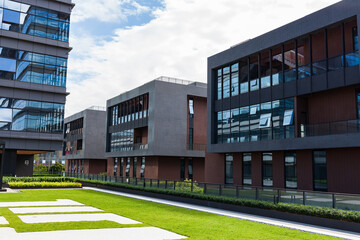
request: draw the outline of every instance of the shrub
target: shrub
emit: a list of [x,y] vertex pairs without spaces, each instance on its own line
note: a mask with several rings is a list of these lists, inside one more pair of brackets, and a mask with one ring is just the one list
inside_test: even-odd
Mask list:
[[10,188],[78,188],[82,186],[82,184],[81,183],[73,182],[10,182],[8,183]]
[[77,181],[73,178],[69,177],[4,177],[3,180],[4,183],[17,182],[73,182]]
[[48,167],[41,164],[38,165],[33,167],[33,171],[38,172],[48,172]]
[[[176,191],[190,192],[197,193],[203,193],[203,189],[199,187],[198,188],[198,183],[196,181],[192,182],[192,181],[187,179],[182,182],[176,182]],[[191,189],[191,185],[193,185],[192,188],[192,192]]]
[[50,167],[50,171],[53,172],[60,172],[65,171],[65,166],[63,165],[58,162],[55,163],[55,164]]

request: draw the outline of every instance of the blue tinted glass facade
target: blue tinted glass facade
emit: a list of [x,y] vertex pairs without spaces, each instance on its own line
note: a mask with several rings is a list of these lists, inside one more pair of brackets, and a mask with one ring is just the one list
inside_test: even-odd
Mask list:
[[60,133],[63,131],[64,109],[64,104],[59,104],[55,103],[34,101],[25,100],[9,98],[4,98],[0,97],[0,130],[5,130],[22,131],[31,132],[54,133]]
[[295,129],[293,121],[287,121],[287,115],[293,119],[294,101],[293,97],[288,99],[280,100],[238,108],[227,110],[217,112],[217,122],[216,126],[217,138],[217,143],[230,143],[269,140],[274,139],[295,138]]
[[69,38],[69,23],[70,15],[65,13],[57,12],[29,5],[29,4],[20,3],[8,0],[0,0],[0,21],[1,29],[11,31],[57,40],[61,41],[68,42]]
[[66,58],[57,57],[35,53],[22,51],[14,49],[0,47],[0,78],[2,79],[13,80],[49,85],[64,87],[66,86],[67,62]]
[[110,138],[110,152],[133,151],[134,133],[134,129],[128,129],[130,130],[119,131],[121,132],[111,133],[109,134]]

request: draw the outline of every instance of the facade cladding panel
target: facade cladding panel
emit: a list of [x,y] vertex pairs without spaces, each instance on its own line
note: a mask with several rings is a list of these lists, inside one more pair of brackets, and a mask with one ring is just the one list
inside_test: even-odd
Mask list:
[[[114,176],[176,180],[191,178],[198,181],[204,181],[204,164],[206,140],[206,84],[165,77],[161,77],[107,101],[107,124],[106,156],[108,160],[108,175]],[[136,158],[136,177],[133,167]]]
[[[352,170],[359,168],[355,159],[360,148],[360,132],[359,113],[360,95],[359,52],[358,39],[360,12],[360,1],[344,0],[270,32],[232,47],[225,51],[208,58],[207,147],[207,156],[212,159],[211,163],[205,162],[205,181],[224,183],[230,180],[226,177],[233,176],[235,185],[250,184],[254,186],[267,186],[282,188],[352,193],[359,193],[360,177]],[[227,168],[223,172],[219,166],[224,166],[229,155],[233,156],[234,162],[233,169]],[[219,169],[217,178],[213,169],[215,165]]]
[[69,45],[69,29],[71,9],[75,6],[70,0],[64,1],[45,0],[41,1],[30,0],[22,1],[0,0],[0,140],[5,142],[6,146],[4,169],[4,175],[32,175],[32,164],[25,164],[32,161],[34,154],[43,152],[60,150],[62,145],[65,98],[67,94],[66,89],[67,62],[68,54],[71,49]]
[[[104,156],[105,152],[105,143],[106,139],[105,135],[106,125],[106,111],[95,107],[93,107],[80,112],[65,119],[64,124],[64,130],[63,155],[66,160],[66,172],[70,173],[93,174],[97,174],[106,172],[107,161]],[[75,168],[71,168],[71,164],[77,167]]]

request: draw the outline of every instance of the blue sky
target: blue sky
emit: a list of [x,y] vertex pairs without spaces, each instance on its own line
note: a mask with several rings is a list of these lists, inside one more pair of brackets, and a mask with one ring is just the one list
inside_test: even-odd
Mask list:
[[66,112],[66,117],[93,105],[106,106],[106,100],[123,92],[139,86],[160,76],[166,76],[195,81],[206,82],[206,66],[208,57],[247,39],[255,37],[339,1],[337,0],[303,0],[299,1],[279,0],[72,0],[76,4],[71,17],[71,23],[70,44],[73,48],[69,57],[67,90],[71,94],[67,97]]

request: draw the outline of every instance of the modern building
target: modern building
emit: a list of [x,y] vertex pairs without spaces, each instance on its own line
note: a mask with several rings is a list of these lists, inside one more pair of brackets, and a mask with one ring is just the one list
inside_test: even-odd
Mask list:
[[206,84],[165,77],[160,77],[139,87],[108,100],[107,105],[107,140],[105,156],[108,160],[108,175],[135,178],[161,179],[170,180],[193,179],[199,181],[203,181],[205,149],[206,141]]
[[34,156],[34,167],[40,165],[46,166],[49,168],[53,165],[57,163],[61,164],[65,166],[65,160],[62,154],[63,151],[61,150],[57,150],[59,151],[41,153],[37,155]]
[[33,155],[43,152],[61,150],[63,135],[63,122],[65,99],[67,94],[66,89],[67,59],[70,51],[69,42],[69,29],[71,9],[75,6],[70,0],[24,0],[20,1],[0,0],[0,134],[0,140],[5,142],[6,146],[4,168],[4,175],[31,175],[33,166]]
[[106,111],[104,107],[92,107],[73,115],[65,119],[63,151],[63,155],[66,160],[65,168],[65,172],[69,173],[86,174],[99,174],[107,171],[107,161],[104,156],[105,152],[106,133]]
[[306,190],[353,193],[360,193],[360,119],[360,87],[358,38],[360,15],[360,0],[344,0],[265,34],[237,45],[208,58],[208,93],[207,152],[205,168],[205,181],[230,184]]

